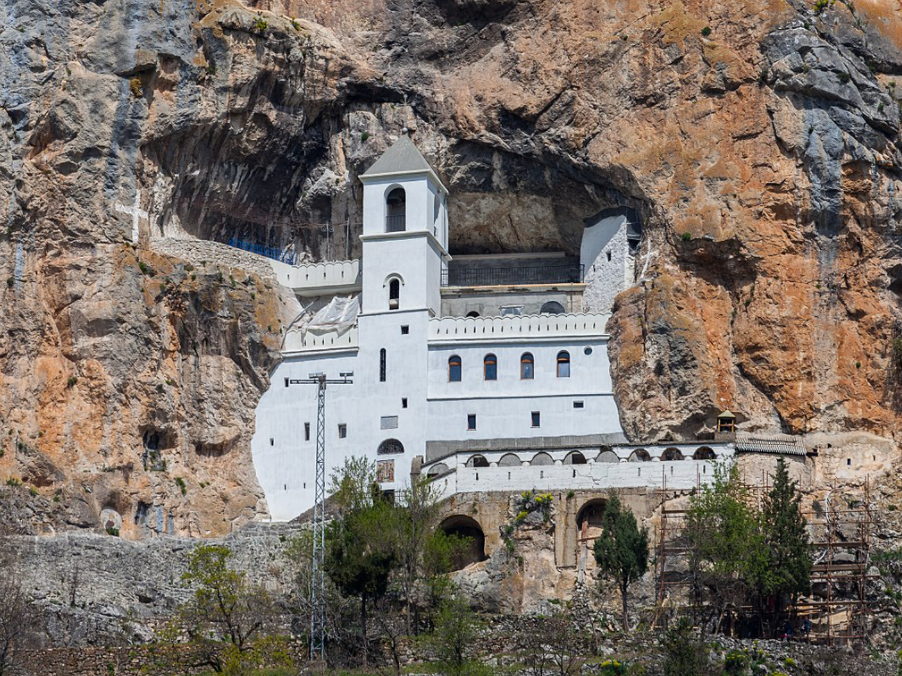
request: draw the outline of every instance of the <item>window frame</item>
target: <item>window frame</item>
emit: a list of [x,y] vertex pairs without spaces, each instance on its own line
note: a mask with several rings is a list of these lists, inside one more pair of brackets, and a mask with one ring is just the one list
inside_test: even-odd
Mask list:
[[[462,358],[458,355],[451,355],[448,360],[448,382],[462,382]],[[456,367],[457,371],[456,372],[457,378],[452,377],[454,374],[453,368]],[[455,359],[457,363],[453,363]]]
[[[530,352],[525,352],[521,355],[520,362],[520,380],[535,380],[535,360],[534,355]],[[528,364],[529,372],[527,376],[526,368]]]
[[477,428],[477,414],[473,413],[467,415],[467,431],[475,431]]
[[[498,381],[498,361],[497,356],[493,353],[489,353],[485,355],[483,362],[484,367],[483,371],[484,381]],[[492,377],[489,377],[489,367],[492,367]]]
[[347,439],[347,423],[340,423],[337,425],[338,431],[338,439]]
[[[567,378],[571,377],[571,359],[569,351],[565,350],[558,351],[556,358],[556,378]],[[562,372],[565,370],[566,373]]]
[[541,411],[532,411],[530,416],[531,424],[531,428],[541,428]]

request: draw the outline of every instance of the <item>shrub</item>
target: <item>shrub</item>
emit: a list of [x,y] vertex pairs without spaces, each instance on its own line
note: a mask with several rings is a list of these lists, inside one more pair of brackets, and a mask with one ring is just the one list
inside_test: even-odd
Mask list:
[[816,0],[814,4],[814,10],[816,14],[819,14],[825,10],[830,4],[830,0]]
[[689,232],[683,232],[681,236],[682,241],[687,242],[692,240],[692,234]]
[[14,278],[12,277],[8,277],[6,282],[8,287],[12,287],[14,284]]
[[118,537],[120,533],[119,529],[112,526],[108,526],[106,529],[107,534],[111,536]]
[[143,95],[143,89],[141,81],[138,77],[133,77],[129,82],[129,86],[131,93],[134,98],[141,98]]
[[39,494],[35,487],[29,487],[28,490],[31,497],[37,497]]
[[17,478],[15,477],[9,477],[6,482],[6,485],[10,487],[17,487],[21,485],[21,481]]
[[712,30],[709,26],[705,26],[701,31],[702,36],[707,37],[711,34]]
[[256,32],[263,33],[268,29],[268,23],[262,16],[258,15],[255,20],[253,24],[253,28]]
[[300,31],[301,30],[301,26],[299,22],[294,18],[290,18],[290,22],[292,26],[296,31]]
[[361,142],[366,142],[370,136],[371,135],[367,132],[365,131],[361,133]]
[[838,73],[838,77],[841,83],[846,84],[850,82],[851,78],[850,74],[845,71]]
[[67,388],[71,388],[75,386],[77,383],[78,379],[76,376],[72,375],[67,380]]
[[141,271],[143,275],[148,275],[152,274],[152,270],[147,264],[142,261],[138,261],[138,266]]
[[182,477],[176,477],[175,482],[179,488],[183,497],[187,492],[187,488],[186,483]]
[[191,272],[195,269],[193,265],[189,263],[190,264],[186,264],[184,269],[185,269],[186,272]]

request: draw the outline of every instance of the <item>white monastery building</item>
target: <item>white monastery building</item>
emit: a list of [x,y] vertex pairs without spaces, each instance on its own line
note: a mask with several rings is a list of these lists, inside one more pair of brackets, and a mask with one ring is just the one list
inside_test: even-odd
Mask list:
[[695,485],[713,458],[734,452],[731,443],[638,448],[625,443],[613,394],[605,329],[614,296],[635,282],[636,255],[641,230],[631,210],[609,210],[588,221],[579,261],[561,254],[449,256],[448,191],[406,134],[364,173],[362,259],[294,266],[270,260],[280,283],[292,289],[307,308],[320,307],[311,321],[286,332],[282,361],[272,374],[271,386],[258,405],[252,448],[256,470],[274,520],[290,520],[314,505],[317,402],[314,385],[289,383],[320,372],[332,379],[353,371],[353,384],[329,385],[326,395],[327,474],[352,455],[375,459],[383,490],[396,490],[410,480],[411,470],[433,476],[447,494],[471,490],[512,490],[671,484]]

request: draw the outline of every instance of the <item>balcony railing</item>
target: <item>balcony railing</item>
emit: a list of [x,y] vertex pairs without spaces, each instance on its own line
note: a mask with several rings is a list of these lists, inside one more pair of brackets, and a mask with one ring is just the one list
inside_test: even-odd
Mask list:
[[291,251],[285,250],[275,247],[266,246],[232,238],[228,241],[228,245],[243,250],[263,256],[268,258],[286,263],[290,265],[294,265],[296,260],[296,254]]
[[400,215],[390,215],[386,216],[386,232],[392,233],[395,232],[402,232],[406,230],[406,216],[402,214]]
[[548,284],[579,283],[583,281],[583,266],[578,264],[555,265],[520,267],[488,268],[451,268],[442,273],[442,286],[500,286],[534,284]]

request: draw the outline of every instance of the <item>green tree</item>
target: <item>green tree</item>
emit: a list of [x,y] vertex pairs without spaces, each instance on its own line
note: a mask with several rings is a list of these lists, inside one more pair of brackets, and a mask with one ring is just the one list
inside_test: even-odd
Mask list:
[[728,611],[743,605],[749,600],[751,591],[758,588],[767,572],[767,552],[756,515],[746,488],[742,485],[737,468],[733,464],[715,466],[713,484],[703,486],[700,491],[691,497],[684,534],[687,540],[690,570],[697,602],[701,602],[706,593],[715,614],[712,631],[718,631]]
[[375,464],[363,458],[351,458],[333,479],[336,500],[343,510],[341,516],[330,523],[326,535],[326,572],[330,580],[343,595],[360,599],[359,616],[363,650],[363,660],[366,665],[368,654],[368,608],[385,595],[396,559],[395,539],[392,533],[395,520],[394,507],[381,493],[376,481]]
[[602,575],[613,579],[617,584],[621,594],[623,631],[627,631],[629,627],[628,604],[628,590],[630,585],[645,574],[648,567],[649,545],[648,528],[639,528],[635,517],[630,509],[624,510],[618,497],[614,494],[605,506],[601,536],[594,543],[594,556]]
[[472,676],[490,673],[475,657],[474,648],[483,629],[482,625],[465,600],[456,593],[443,601],[436,616],[433,631],[427,638],[427,645],[435,655],[445,676]]
[[700,637],[694,635],[691,623],[685,618],[680,618],[676,625],[666,632],[663,641],[663,645],[665,657],[663,668],[664,676],[704,676],[710,673],[707,647]]
[[292,661],[286,643],[282,638],[268,632],[276,611],[274,602],[264,588],[248,583],[245,573],[232,570],[228,564],[232,554],[230,549],[223,545],[200,545],[189,554],[187,569],[181,579],[194,590],[190,599],[180,607],[176,618],[161,633],[160,637],[164,643],[181,643],[184,636],[193,650],[189,652],[172,651],[162,658],[169,661],[187,659],[191,668],[206,667],[229,676],[245,676],[264,666],[277,667],[291,667]]
[[801,512],[801,496],[795,481],[790,479],[788,469],[783,458],[778,458],[773,486],[765,496],[761,516],[761,529],[767,556],[766,572],[761,581],[760,589],[761,595],[773,595],[777,597],[777,609],[781,611],[787,599],[809,590],[812,564],[806,520]]

